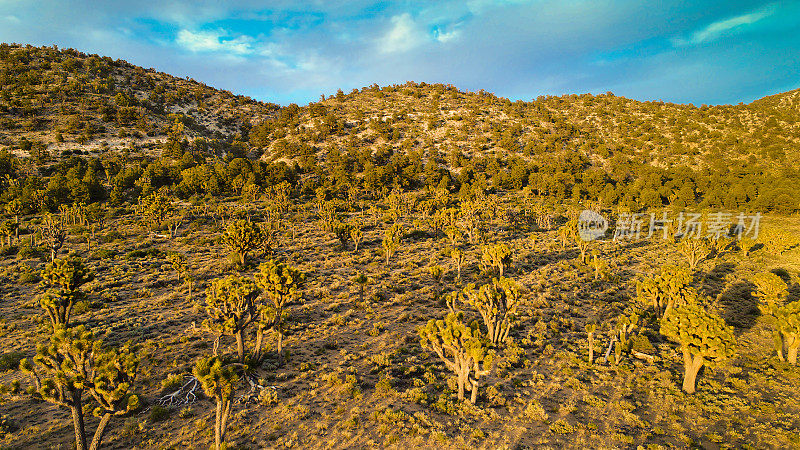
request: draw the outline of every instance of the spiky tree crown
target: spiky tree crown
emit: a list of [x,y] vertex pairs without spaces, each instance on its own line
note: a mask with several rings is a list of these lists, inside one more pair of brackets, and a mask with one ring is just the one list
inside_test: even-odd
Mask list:
[[255,283],[277,304],[281,304],[298,299],[300,296],[299,286],[305,281],[305,274],[295,267],[280,263],[271,260],[259,265],[259,271],[255,275]]
[[96,417],[105,414],[122,415],[134,410],[140,406],[139,397],[131,392],[140,360],[137,354],[137,349],[128,344],[120,348],[107,349],[95,357],[92,395],[99,405],[93,412]]
[[687,349],[691,354],[700,356],[709,361],[718,361],[730,358],[735,354],[736,341],[732,327],[726,325],[723,319],[717,315],[711,314],[697,303],[690,303],[676,308],[662,319],[661,333],[670,339],[680,344],[682,348]]
[[203,323],[211,329],[223,334],[233,334],[243,329],[254,320],[257,312],[256,306],[254,302],[260,293],[258,288],[252,280],[238,275],[231,275],[224,278],[220,278],[212,281],[206,292],[206,310],[209,318]]
[[643,305],[650,305],[663,310],[672,301],[674,306],[678,306],[696,301],[697,297],[697,291],[690,284],[692,278],[688,269],[681,267],[670,265],[664,265],[659,275],[652,278],[646,278],[642,279],[637,282],[637,296]]
[[201,357],[196,363],[193,369],[192,373],[200,382],[206,395],[212,398],[219,399],[227,399],[231,398],[235,390],[239,380],[239,375],[236,366],[224,363],[222,359],[218,357]]
[[260,246],[264,238],[263,232],[261,228],[251,222],[244,219],[240,219],[232,223],[228,226],[223,234],[223,243],[233,250],[240,253],[245,252]]
[[760,273],[754,276],[752,281],[756,286],[755,296],[760,299],[762,312],[766,314],[771,313],[774,309],[783,305],[788,295],[788,285],[777,275],[771,272]]

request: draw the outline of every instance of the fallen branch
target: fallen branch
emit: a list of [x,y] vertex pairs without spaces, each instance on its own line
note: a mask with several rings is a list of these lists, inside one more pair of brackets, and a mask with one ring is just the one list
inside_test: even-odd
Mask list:
[[200,389],[200,385],[199,380],[192,375],[189,380],[179,389],[171,394],[165,395],[158,399],[157,402],[160,406],[180,406],[193,403],[197,398],[196,391]]

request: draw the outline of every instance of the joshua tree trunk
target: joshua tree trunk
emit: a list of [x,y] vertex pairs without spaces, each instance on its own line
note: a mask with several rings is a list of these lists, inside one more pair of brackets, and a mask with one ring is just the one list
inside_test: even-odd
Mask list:
[[76,450],[86,450],[87,446],[86,441],[84,420],[80,393],[72,393],[73,402],[73,406],[71,406],[72,417],[74,426],[76,445]]
[[477,399],[477,395],[478,391],[479,383],[478,379],[470,379],[471,387],[471,394],[470,401],[473,405],[476,403]]
[[244,351],[243,334],[243,330],[238,330],[236,333],[236,337],[237,351],[238,359],[240,363],[244,363]]
[[105,413],[102,417],[100,422],[92,440],[90,450],[98,450],[104,434],[107,425],[111,417],[111,413]]
[[683,391],[692,395],[695,391],[697,375],[704,362],[703,357],[698,355],[693,357],[687,348],[683,349],[685,373],[683,384]]
[[465,373],[459,373],[458,376],[458,400],[464,400],[465,386],[467,379],[467,374]]
[[224,441],[228,417],[230,413],[232,404],[230,399],[218,399],[216,404],[215,431],[215,446],[217,450],[220,450]]
[[773,338],[774,342],[776,351],[779,357],[780,361],[785,361],[783,350],[783,337],[780,331],[775,331]]
[[797,365],[797,358],[798,350],[800,347],[800,337],[796,334],[788,338],[787,347],[787,359],[789,363],[793,365]]

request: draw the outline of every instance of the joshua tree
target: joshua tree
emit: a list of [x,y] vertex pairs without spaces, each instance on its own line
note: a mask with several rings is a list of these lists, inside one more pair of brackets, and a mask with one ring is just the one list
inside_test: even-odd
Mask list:
[[84,394],[89,393],[100,405],[94,409],[94,414],[102,419],[94,434],[90,449],[95,450],[99,448],[106,427],[111,417],[125,414],[137,408],[140,400],[131,391],[139,361],[135,351],[127,345],[119,349],[103,349],[101,342],[93,339],[92,333],[82,326],[71,328],[60,326],[54,330],[48,345],[40,346],[32,364],[27,358],[21,361],[20,369],[29,374],[34,384],[30,392],[43,400],[71,409],[77,450],[87,450],[84,416]]
[[71,311],[74,305],[84,295],[78,288],[93,278],[78,257],[73,259],[59,259],[47,264],[41,273],[42,281],[41,286],[46,290],[39,298],[40,305],[46,312],[54,329],[58,326],[69,326],[69,322]]
[[54,261],[58,252],[62,247],[66,238],[66,233],[63,220],[48,214],[44,218],[38,229],[42,237],[43,242],[46,244],[50,251],[50,258],[51,262]]
[[404,231],[402,225],[396,223],[386,230],[384,239],[383,239],[382,243],[386,258],[386,266],[388,267],[391,256],[395,253],[399,246]]
[[368,282],[368,278],[360,271],[352,280],[359,285],[359,299],[363,304],[364,298],[364,290],[365,286]]
[[112,416],[121,416],[139,408],[139,398],[131,392],[140,360],[137,354],[136,349],[127,344],[121,348],[113,348],[102,351],[95,357],[93,373],[93,381],[90,391],[99,406],[94,409],[93,414],[101,419],[92,440],[90,450],[98,449],[102,440],[106,427]]
[[55,329],[48,345],[40,346],[34,359],[39,370],[35,369],[28,359],[21,360],[20,369],[31,374],[36,394],[44,400],[71,410],[77,450],[84,450],[88,449],[85,433],[83,396],[86,390],[86,382],[90,376],[92,353],[94,349],[92,334],[82,326],[72,329],[61,327]]
[[751,237],[743,236],[738,239],[738,246],[741,253],[742,257],[747,257],[752,249],[756,243]]
[[594,360],[594,334],[597,328],[597,324],[587,324],[585,328],[587,333],[588,347],[588,353],[589,363],[592,364]]
[[661,333],[679,344],[683,353],[685,373],[683,383],[683,390],[690,394],[695,392],[696,380],[697,375],[702,366],[707,363],[714,363],[734,356],[736,341],[731,327],[726,325],[722,318],[708,312],[695,301],[675,308],[671,313],[664,316],[661,326]]
[[281,228],[280,221],[276,219],[272,219],[258,224],[261,231],[262,237],[260,245],[263,255],[267,255],[271,254],[278,243],[278,234]]
[[704,239],[695,239],[688,237],[683,237],[678,245],[678,251],[685,257],[690,269],[694,271],[700,262],[701,262],[709,256],[711,252],[711,248],[708,242]]
[[237,370],[240,365],[224,363],[220,357],[201,357],[196,363],[193,369],[193,374],[200,382],[207,396],[214,399],[216,403],[214,433],[216,450],[224,448],[225,435],[228,421],[231,412],[235,390],[240,378]]
[[498,276],[503,277],[506,267],[511,264],[512,256],[511,249],[505,244],[497,244],[495,245],[483,247],[481,262],[485,269],[492,268],[496,269]]
[[337,220],[336,207],[334,201],[320,201],[322,202],[317,202],[316,211],[320,224],[320,228],[325,232],[333,231],[333,228]]
[[454,248],[451,252],[451,257],[457,268],[457,275],[456,279],[458,283],[461,283],[461,271],[464,260],[464,252],[457,248]]
[[14,217],[16,223],[19,224],[19,217],[23,210],[22,200],[18,199],[13,199],[6,204],[6,211],[9,215]]
[[773,328],[773,339],[776,351],[781,361],[785,361],[784,352],[784,348],[787,338],[784,334],[781,324],[781,316],[785,326],[789,324],[791,314],[785,315],[790,310],[786,310],[784,305],[788,296],[788,285],[778,276],[771,272],[766,272],[755,275],[752,281],[756,286],[756,291],[754,294],[760,301],[758,306],[767,323]]
[[482,286],[478,288],[473,284],[468,285],[463,291],[464,297],[464,302],[470,305],[478,311],[482,318],[487,330],[487,336],[493,345],[498,345],[504,342],[517,319],[516,313],[521,299],[519,288],[514,281],[508,278],[501,277],[500,279],[494,278],[491,283]]
[[6,238],[9,248],[12,244],[12,239],[18,232],[19,224],[12,219],[8,219],[0,223],[0,231]]
[[444,272],[441,266],[437,265],[432,265],[428,267],[428,272],[431,276],[431,277],[434,282],[434,289],[435,297],[438,298],[439,293],[439,289],[442,277]]
[[659,316],[666,316],[673,308],[697,300],[697,291],[689,285],[692,279],[687,269],[669,265],[664,265],[660,274],[652,278],[645,278],[638,281],[637,286],[637,297],[642,305],[651,305],[656,311]]
[[463,323],[463,313],[449,313],[444,320],[432,320],[418,330],[421,340],[421,345],[433,350],[445,364],[447,368],[456,374],[458,389],[458,399],[463,401],[468,382],[471,395],[470,401],[474,404],[476,400],[480,377],[492,372],[494,365],[494,351],[490,350],[490,341],[482,336],[476,321],[468,326]]
[[271,299],[274,309],[274,327],[278,333],[277,348],[278,353],[282,355],[282,343],[284,332],[284,309],[288,303],[299,300],[302,294],[299,289],[300,285],[305,281],[305,275],[301,271],[294,267],[270,260],[259,267],[259,272],[255,274],[255,280],[257,285]]
[[350,223],[349,234],[350,232],[350,237],[354,244],[354,251],[358,252],[358,248],[364,237],[362,230],[361,225],[358,220],[355,220]]
[[782,347],[786,348],[788,362],[793,365],[797,365],[797,356],[800,345],[800,301],[795,301],[779,308],[775,311],[775,315],[777,328],[782,339]]
[[600,258],[597,250],[592,251],[592,258],[591,265],[594,270],[594,279],[598,280],[601,278],[608,280],[609,276],[609,268],[608,264],[606,260]]
[[230,224],[225,230],[223,234],[223,242],[236,256],[241,267],[245,267],[248,252],[249,252],[261,246],[264,239],[264,235],[260,227],[247,220],[241,219]]
[[[253,280],[236,275],[231,275],[225,278],[213,280],[206,291],[206,303],[205,308],[209,318],[204,321],[203,325],[213,331],[219,336],[228,335],[235,337],[238,363],[244,363],[246,359],[246,330],[253,323],[262,319],[263,305],[257,304],[256,300],[260,293]],[[260,359],[262,339],[260,333],[249,356],[256,361]],[[218,356],[218,348],[215,342],[214,351],[214,356]]]
[[183,255],[175,252],[167,254],[167,259],[170,263],[174,271],[176,272],[178,280],[183,279],[185,284],[188,284],[189,291],[188,296],[190,300],[192,297],[194,279]]

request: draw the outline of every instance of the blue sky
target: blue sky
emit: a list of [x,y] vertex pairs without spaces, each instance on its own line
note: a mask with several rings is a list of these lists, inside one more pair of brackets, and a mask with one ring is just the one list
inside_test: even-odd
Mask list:
[[668,1],[486,0],[421,2],[331,1],[144,2],[135,0],[119,2],[0,0],[0,41],[67,47],[122,59],[266,101],[305,104],[337,90],[415,81],[450,83],[464,90],[484,90],[513,99],[529,100],[540,95],[611,91],[630,98],[700,104],[737,103],[800,87],[800,1]]

